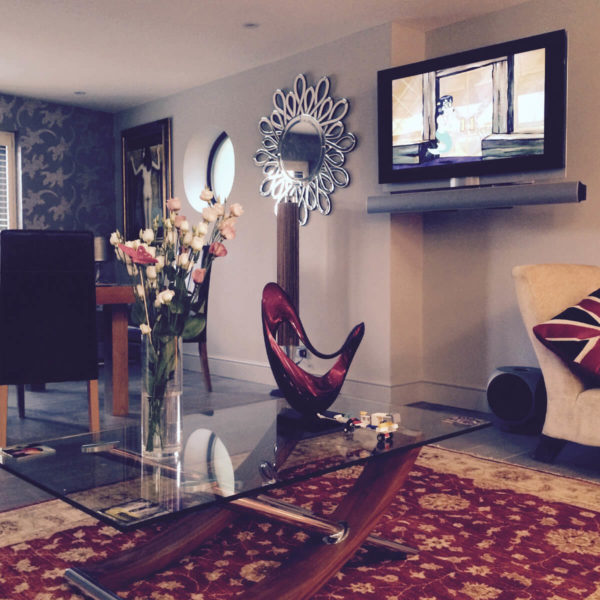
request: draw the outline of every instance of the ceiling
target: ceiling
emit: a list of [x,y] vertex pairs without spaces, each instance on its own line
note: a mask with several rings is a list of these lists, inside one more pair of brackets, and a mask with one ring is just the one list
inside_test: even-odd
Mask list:
[[115,112],[181,91],[292,55],[359,31],[392,21],[425,31],[521,3],[527,0],[52,0],[0,0],[0,38],[4,49],[0,60],[0,92]]

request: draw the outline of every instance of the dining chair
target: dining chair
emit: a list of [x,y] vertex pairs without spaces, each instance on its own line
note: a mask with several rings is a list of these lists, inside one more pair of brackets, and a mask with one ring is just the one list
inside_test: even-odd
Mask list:
[[89,420],[90,431],[99,431],[98,364],[97,355],[94,247],[94,237],[91,232],[79,231],[23,230],[5,230],[0,233],[0,447],[6,446],[7,439],[8,385],[19,385],[19,416],[24,417],[24,385],[69,381],[87,381]]

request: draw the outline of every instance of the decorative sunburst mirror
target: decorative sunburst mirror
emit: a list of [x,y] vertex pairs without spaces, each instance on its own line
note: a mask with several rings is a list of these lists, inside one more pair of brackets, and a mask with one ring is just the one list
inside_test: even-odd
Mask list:
[[274,109],[269,117],[262,117],[259,122],[259,129],[263,137],[262,144],[254,156],[255,165],[262,167],[264,178],[259,189],[262,196],[270,196],[276,201],[275,213],[280,202],[290,201],[298,203],[299,224],[305,226],[311,211],[316,210],[327,216],[332,210],[331,196],[337,187],[346,188],[351,180],[348,172],[343,168],[346,154],[356,147],[356,138],[353,133],[345,132],[343,121],[349,110],[349,101],[344,98],[335,100],[329,96],[330,83],[328,77],[322,77],[315,86],[308,86],[304,75],[300,74],[295,79],[292,90],[287,93],[278,88],[273,95]]

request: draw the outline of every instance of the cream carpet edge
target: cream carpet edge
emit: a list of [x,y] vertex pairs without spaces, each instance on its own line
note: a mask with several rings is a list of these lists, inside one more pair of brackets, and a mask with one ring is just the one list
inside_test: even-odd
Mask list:
[[0,547],[4,547],[19,543],[25,543],[33,539],[42,538],[67,529],[96,524],[98,521],[89,515],[59,499],[55,499],[6,511],[0,513]]
[[473,455],[465,452],[432,446],[424,446],[417,460],[417,464],[440,472],[449,473],[472,480],[476,486],[486,489],[509,489],[519,493],[532,494],[548,502],[560,502],[584,509],[600,512],[600,484],[568,476],[551,473],[524,466],[516,465],[496,459]]

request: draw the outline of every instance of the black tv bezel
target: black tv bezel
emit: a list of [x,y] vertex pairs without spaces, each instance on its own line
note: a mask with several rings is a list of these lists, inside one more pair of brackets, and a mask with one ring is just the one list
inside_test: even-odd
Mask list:
[[[377,73],[378,137],[378,151],[379,183],[402,183],[438,179],[539,171],[565,168],[567,35],[565,29],[484,47],[382,70]],[[394,170],[392,163],[392,81],[399,78],[480,61],[507,54],[522,52],[545,47],[546,53],[545,107],[544,130],[544,154],[429,166],[423,165]]]

